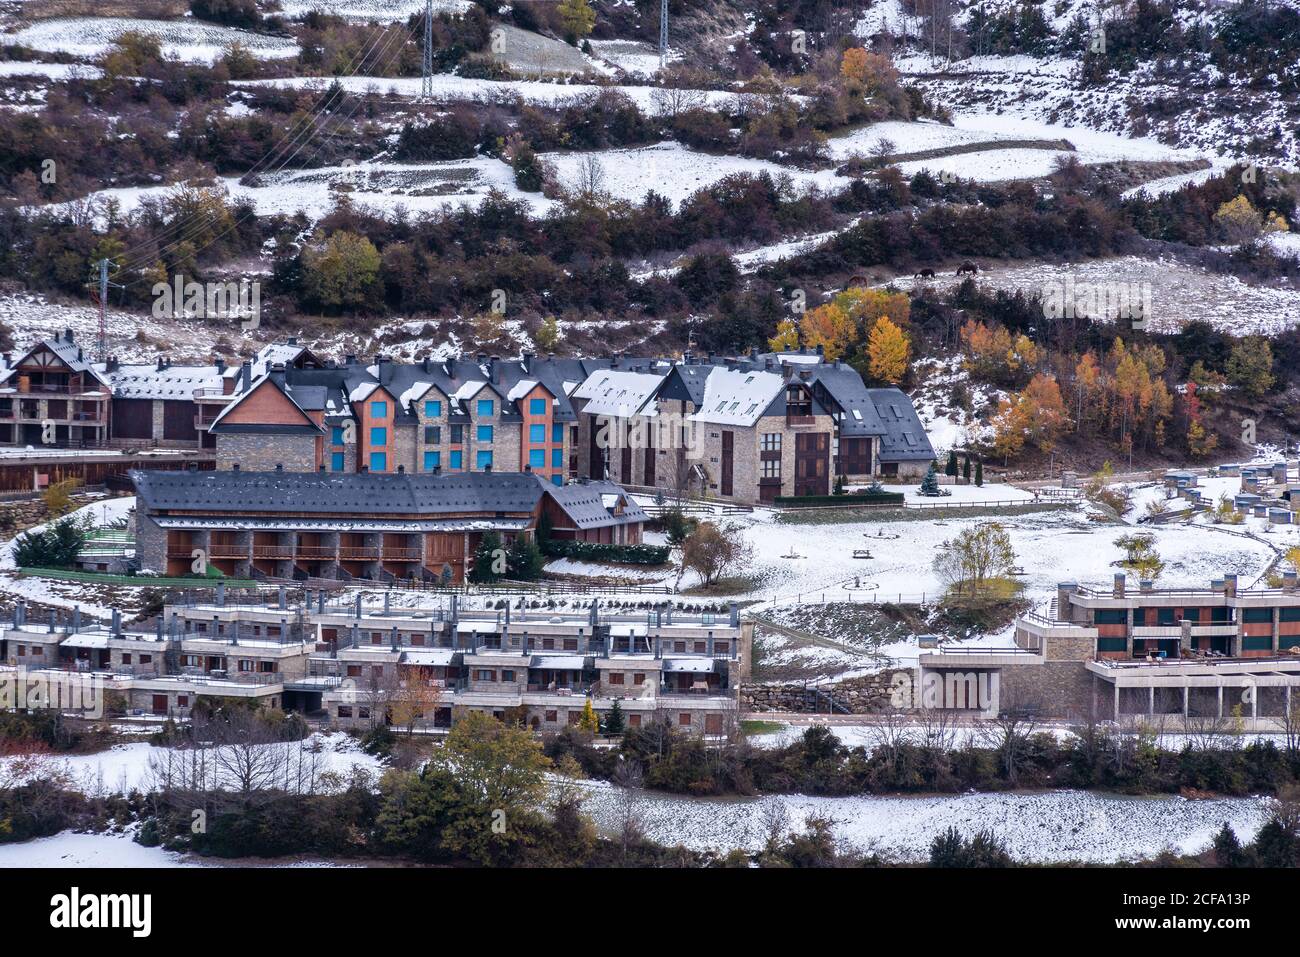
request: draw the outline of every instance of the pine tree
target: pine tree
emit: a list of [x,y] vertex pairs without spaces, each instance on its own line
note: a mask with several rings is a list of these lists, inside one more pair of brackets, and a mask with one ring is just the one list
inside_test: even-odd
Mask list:
[[970,483],[972,476],[972,464],[970,456],[966,455],[964,458],[962,472],[962,476],[965,482]]
[[615,700],[612,705],[610,710],[606,716],[605,722],[604,733],[608,735],[621,735],[625,729],[625,717],[621,708],[619,701]]
[[1238,868],[1244,865],[1244,857],[1240,843],[1234,831],[1226,821],[1221,830],[1216,836],[1213,843],[1214,852],[1217,866],[1223,868]]
[[511,542],[506,554],[506,573],[511,579],[521,581],[534,581],[541,577],[544,561],[541,552],[533,538],[520,535]]
[[958,474],[958,462],[955,450],[950,450],[945,469],[945,474],[952,477],[956,478]]
[[940,492],[937,475],[937,470],[932,462],[920,486],[920,494],[927,496],[938,496]]
[[498,580],[506,570],[505,553],[499,536],[494,530],[484,534],[473,555],[470,580],[477,583],[490,583]]
[[573,41],[584,38],[592,32],[596,18],[596,13],[587,0],[563,0],[556,9],[567,38]]
[[978,488],[983,486],[983,470],[982,461],[977,461],[975,468],[975,484]]
[[837,495],[841,495],[845,494],[845,483],[843,473],[836,476],[833,488],[833,494]]

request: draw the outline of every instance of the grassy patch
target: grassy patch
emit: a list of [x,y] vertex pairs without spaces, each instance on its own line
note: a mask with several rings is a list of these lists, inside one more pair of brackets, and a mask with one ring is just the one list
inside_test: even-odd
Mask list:
[[745,594],[752,592],[761,585],[761,579],[757,576],[742,575],[722,578],[708,586],[696,586],[683,590],[680,594],[692,596],[727,596]]
[[219,580],[231,587],[252,587],[260,584],[256,581],[230,578],[220,579],[210,577],[206,578],[185,578],[150,576],[135,576],[115,575],[64,569],[23,568],[19,570],[21,576],[112,585],[125,585],[141,587],[213,588]]
[[787,726],[781,722],[758,720],[741,720],[740,727],[743,735],[750,736],[777,733]]

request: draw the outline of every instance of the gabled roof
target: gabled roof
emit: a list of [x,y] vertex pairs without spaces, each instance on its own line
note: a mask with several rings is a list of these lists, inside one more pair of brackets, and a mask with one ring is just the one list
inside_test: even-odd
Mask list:
[[643,416],[654,416],[656,412],[653,401],[667,374],[605,369],[596,372],[571,393],[571,398],[588,400],[582,411],[588,414],[622,417]]
[[548,487],[547,492],[578,529],[583,529],[643,522],[649,519],[644,511],[621,486],[609,481],[590,481],[569,484],[562,487]]
[[876,436],[885,434],[886,428],[871,397],[858,372],[850,365],[838,363],[819,365],[813,369],[811,379],[819,399],[833,411],[842,413],[840,424],[840,434],[845,437]]
[[104,378],[85,355],[82,347],[75,342],[70,331],[65,334],[56,334],[52,339],[43,339],[35,343],[0,374],[0,382],[5,382],[12,376],[17,366],[21,365],[37,353],[43,350],[51,352],[73,373],[86,373],[92,378],[102,384],[108,384]]
[[933,459],[935,454],[924,428],[909,397],[898,388],[869,388],[869,394],[885,429],[880,439],[879,459],[886,462],[928,461]]
[[[284,434],[323,434],[324,429],[313,420],[296,396],[296,391],[287,387],[278,373],[271,373],[255,381],[246,392],[225,406],[209,428],[210,432],[216,434],[249,433]],[[299,421],[290,423],[242,422],[232,415],[252,396],[263,388],[269,388],[278,392],[300,417]],[[321,409],[325,406],[326,394],[324,389],[317,390],[305,389],[302,398]]]
[[734,370],[713,366],[705,382],[705,389],[700,409],[689,417],[693,420],[724,425],[753,426],[783,393],[787,382],[783,376],[771,372]]

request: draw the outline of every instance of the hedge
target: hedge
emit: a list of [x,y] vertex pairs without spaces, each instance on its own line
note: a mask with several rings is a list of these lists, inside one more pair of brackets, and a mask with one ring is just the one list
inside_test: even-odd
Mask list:
[[888,492],[880,493],[867,493],[832,495],[779,496],[774,499],[775,505],[792,507],[807,506],[870,504],[888,504],[897,505],[905,503],[904,493]]
[[563,540],[549,539],[542,545],[542,552],[549,557],[562,557],[580,560],[603,561],[648,565],[659,565],[668,562],[670,547],[641,544],[616,544],[596,543],[574,540]]

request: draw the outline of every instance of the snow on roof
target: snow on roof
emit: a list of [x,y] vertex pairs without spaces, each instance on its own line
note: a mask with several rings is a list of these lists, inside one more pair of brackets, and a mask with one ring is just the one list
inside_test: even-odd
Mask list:
[[512,402],[516,401],[528,394],[534,388],[538,385],[538,381],[534,379],[525,378],[519,380],[509,391],[507,398]]
[[484,380],[472,379],[464,382],[453,394],[452,398],[459,402],[466,401],[488,384]]
[[634,372],[622,370],[599,370],[591,375],[572,394],[572,398],[589,400],[583,411],[588,414],[627,417],[639,415],[652,416],[656,414],[652,401],[664,379],[664,374]]
[[349,402],[359,402],[363,401],[380,387],[377,382],[363,382],[349,392]]
[[103,649],[108,647],[108,635],[93,635],[85,634],[83,635],[73,635],[64,640],[61,644],[62,647],[92,649]]
[[457,631],[464,633],[495,633],[499,631],[501,626],[497,621],[493,620],[487,621],[461,621],[457,623]]
[[422,666],[444,666],[449,665],[455,652],[451,649],[428,649],[426,650],[405,650],[402,654],[401,663]]
[[583,656],[577,655],[537,655],[532,658],[529,667],[536,668],[558,670],[582,670],[585,666],[585,660]]
[[196,389],[203,388],[221,388],[222,377],[215,366],[185,366],[169,367],[159,370],[155,364],[122,366],[118,370],[105,374],[117,397],[164,400],[191,400]]
[[408,388],[402,392],[399,398],[398,403],[401,408],[405,408],[412,402],[420,399],[432,387],[432,383],[424,381],[416,381]]
[[695,421],[746,426],[754,425],[780,393],[785,383],[784,377],[773,372],[733,370],[717,367],[712,370],[706,380],[704,398],[700,410],[689,417]]
[[664,659],[663,671],[670,672],[710,673],[715,670],[714,663],[711,658],[692,658],[688,659]]

